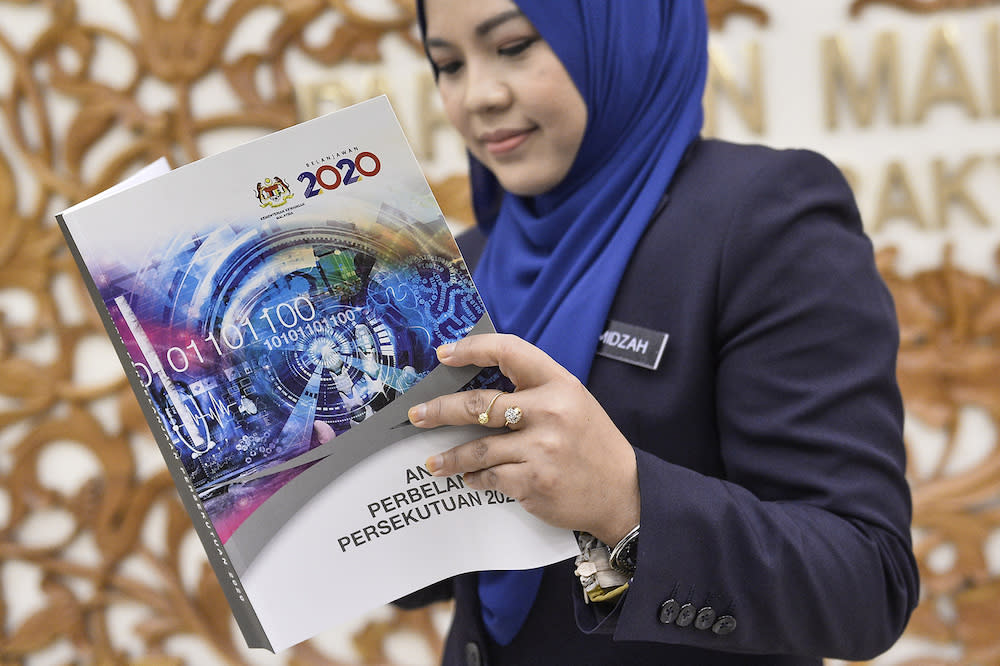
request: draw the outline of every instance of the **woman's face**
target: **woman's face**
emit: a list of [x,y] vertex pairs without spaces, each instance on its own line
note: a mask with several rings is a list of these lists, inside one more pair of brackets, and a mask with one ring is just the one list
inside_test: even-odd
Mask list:
[[585,102],[559,59],[512,0],[425,0],[427,50],[438,72],[438,86],[447,116],[462,135],[471,153],[491,171],[507,191],[526,197],[545,193],[562,181],[572,165],[581,144],[588,119]]

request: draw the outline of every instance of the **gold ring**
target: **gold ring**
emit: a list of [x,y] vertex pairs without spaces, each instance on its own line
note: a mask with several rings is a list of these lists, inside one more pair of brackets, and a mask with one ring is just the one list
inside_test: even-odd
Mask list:
[[522,419],[523,413],[521,409],[517,406],[512,406],[505,410],[504,414],[505,420],[505,426],[509,427],[510,426],[518,423]]
[[504,391],[499,391],[491,400],[485,411],[481,412],[478,416],[478,420],[479,424],[484,425],[488,423],[490,417],[489,413],[492,407],[495,402],[500,396],[504,394]]

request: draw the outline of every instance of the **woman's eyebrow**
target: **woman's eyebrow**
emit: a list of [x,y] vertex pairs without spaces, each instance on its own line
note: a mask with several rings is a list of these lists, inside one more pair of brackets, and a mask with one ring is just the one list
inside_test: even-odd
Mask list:
[[[516,8],[511,10],[500,13],[483,21],[475,27],[474,31],[478,38],[485,36],[490,32],[504,23],[515,19],[524,17],[523,11]],[[451,45],[448,41],[440,38],[430,37],[425,40],[426,47],[430,48],[437,47],[446,48]]]
[[482,37],[500,25],[510,20],[525,16],[520,9],[516,8],[511,10],[503,12],[483,21],[483,22],[476,26],[475,31],[476,35]]

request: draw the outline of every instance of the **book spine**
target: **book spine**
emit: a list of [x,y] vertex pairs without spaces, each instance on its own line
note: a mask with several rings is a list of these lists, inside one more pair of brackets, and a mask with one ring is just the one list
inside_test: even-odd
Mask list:
[[177,489],[182,503],[189,516],[245,640],[249,647],[273,650],[264,630],[222,542],[196,491],[165,426],[157,412],[148,389],[143,385],[123,340],[76,244],[62,214],[56,214],[56,219],[105,328],[112,342],[116,353]]

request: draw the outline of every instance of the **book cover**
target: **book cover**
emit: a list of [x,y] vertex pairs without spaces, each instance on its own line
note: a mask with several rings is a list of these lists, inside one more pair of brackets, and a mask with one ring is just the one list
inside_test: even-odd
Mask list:
[[110,191],[60,213],[57,218],[248,645],[278,651],[438,580],[474,570],[531,568],[570,557],[577,551],[571,532],[546,526],[500,493],[467,489],[460,477],[434,478],[423,468],[425,457],[485,434],[480,425],[421,431],[408,424],[407,408],[435,396],[500,380],[475,368],[449,368],[436,362],[436,346],[494,329],[455,242],[386,98],[380,97],[298,125],[171,171],[162,160]]

